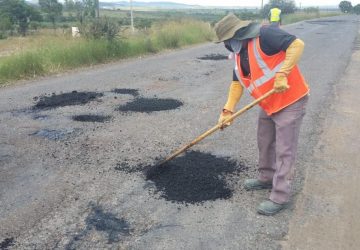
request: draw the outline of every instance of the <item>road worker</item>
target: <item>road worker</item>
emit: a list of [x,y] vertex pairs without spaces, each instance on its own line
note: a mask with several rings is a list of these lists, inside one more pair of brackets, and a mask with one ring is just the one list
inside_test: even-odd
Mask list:
[[257,138],[259,153],[259,172],[257,178],[245,180],[244,186],[246,190],[271,189],[270,199],[260,203],[257,210],[259,214],[270,215],[275,214],[287,206],[290,198],[291,181],[294,174],[294,165],[297,148],[299,132],[308,99],[309,88],[297,65],[305,47],[303,41],[281,29],[270,25],[263,26],[253,22],[242,21],[233,14],[228,14],[215,25],[215,30],[217,37],[217,42],[223,42],[227,49],[234,54],[235,62],[232,81],[229,90],[228,99],[220,114],[219,123],[224,127],[231,125],[222,123],[234,113],[236,105],[239,101],[245,88],[255,100],[274,88],[276,92],[258,104],[261,108],[258,120]]
[[281,25],[281,9],[278,8],[278,6],[274,6],[274,7],[270,9],[268,16],[270,23],[272,24],[279,25],[277,26]]

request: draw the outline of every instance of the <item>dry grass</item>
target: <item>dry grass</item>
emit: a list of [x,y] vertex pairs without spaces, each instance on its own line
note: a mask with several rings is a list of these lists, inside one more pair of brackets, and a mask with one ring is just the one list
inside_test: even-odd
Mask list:
[[52,30],[42,30],[32,35],[25,37],[14,37],[0,41],[0,48],[2,52],[0,64],[0,84],[15,80],[30,78],[59,72],[84,66],[107,62],[113,60],[137,56],[143,54],[154,53],[166,49],[176,48],[187,45],[211,40],[213,33],[209,25],[203,22],[197,21],[179,21],[157,26],[154,30],[139,31],[138,33],[129,35],[128,31],[121,34],[119,39],[109,41],[104,39],[92,40],[88,40],[84,38],[72,38],[70,32],[64,32],[60,29],[55,32]]
[[58,29],[55,31],[52,29],[43,29],[30,33],[27,37],[18,36],[14,37],[10,37],[6,39],[0,40],[0,57],[2,57],[20,53],[32,50],[46,46],[51,43],[57,42],[62,40],[67,42],[71,39],[69,31],[65,33],[63,29]]

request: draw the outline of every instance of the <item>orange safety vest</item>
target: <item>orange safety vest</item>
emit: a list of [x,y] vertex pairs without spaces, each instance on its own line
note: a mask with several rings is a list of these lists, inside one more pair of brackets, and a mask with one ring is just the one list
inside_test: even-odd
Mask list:
[[[244,76],[240,64],[240,55],[236,53],[235,60],[235,71],[239,81],[250,93],[255,99],[260,97],[272,89],[274,84],[275,75],[280,69],[285,59],[286,54],[283,50],[274,55],[268,56],[261,50],[259,37],[249,40],[248,47],[248,51],[250,70],[250,76]],[[281,93],[277,93],[273,94],[261,102],[259,104],[269,116],[292,104],[309,93],[309,88],[297,65],[296,65],[287,77],[288,81],[289,89]]]

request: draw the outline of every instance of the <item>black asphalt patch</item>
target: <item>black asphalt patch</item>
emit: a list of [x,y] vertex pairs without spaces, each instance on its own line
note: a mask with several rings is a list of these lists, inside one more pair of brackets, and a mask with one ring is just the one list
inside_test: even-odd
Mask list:
[[114,168],[115,170],[120,171],[126,173],[132,173],[141,172],[144,168],[144,166],[140,165],[139,165],[135,167],[131,166],[126,160],[120,163],[117,163],[115,167]]
[[9,247],[13,246],[15,244],[14,239],[13,237],[9,238],[5,238],[1,243],[0,241],[0,249],[3,250],[10,249]]
[[176,109],[184,104],[180,101],[174,99],[170,99],[148,98],[144,98],[140,97],[142,98],[137,98],[132,101],[125,104],[117,108],[117,110],[124,112],[139,112],[148,113],[156,111],[160,111]]
[[111,118],[111,116],[93,115],[75,115],[77,116],[72,116],[72,118],[74,121],[87,122],[99,122],[104,123],[102,122],[109,121]]
[[91,202],[90,205],[91,211],[85,220],[86,226],[82,231],[76,233],[65,247],[66,250],[73,250],[78,249],[81,245],[81,241],[85,241],[87,236],[91,230],[94,230],[104,232],[107,234],[107,243],[110,244],[121,241],[125,237],[129,236],[133,231],[129,224],[125,219],[116,217],[113,213],[105,212],[102,207]]
[[228,58],[228,56],[227,55],[219,54],[209,54],[207,55],[206,55],[202,57],[198,57],[197,59],[204,60],[227,60]]
[[108,243],[111,243],[120,241],[121,237],[130,235],[132,230],[129,224],[126,220],[122,218],[118,218],[113,214],[109,212],[104,212],[102,208],[98,206],[94,206],[91,212],[85,221],[87,225],[87,229],[89,230],[93,228],[98,231],[102,231],[108,233]]
[[213,155],[196,151],[191,151],[182,156],[174,159],[160,166],[150,166],[144,169],[145,179],[153,182],[156,188],[155,193],[158,193],[163,198],[169,201],[189,204],[193,204],[220,199],[228,199],[232,197],[233,191],[227,184],[226,177],[237,174],[245,170],[245,167],[228,158],[219,158]]
[[46,120],[50,117],[47,115],[39,115],[37,114],[33,116],[33,119],[36,120]]
[[49,109],[73,105],[82,105],[95,100],[99,97],[101,97],[104,95],[102,93],[92,92],[81,92],[73,91],[69,93],[65,93],[57,95],[54,92],[51,96],[46,96],[46,95],[34,98],[34,100],[38,100],[38,101],[34,107],[36,109]]
[[137,97],[135,96],[139,96],[139,90],[135,89],[121,88],[115,88],[117,89],[113,89],[111,92],[118,94],[127,94]]

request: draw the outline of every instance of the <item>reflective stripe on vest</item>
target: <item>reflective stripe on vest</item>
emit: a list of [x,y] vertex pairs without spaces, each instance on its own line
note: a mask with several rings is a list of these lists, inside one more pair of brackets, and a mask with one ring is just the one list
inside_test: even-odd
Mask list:
[[253,38],[253,49],[256,60],[258,64],[262,71],[263,71],[264,75],[256,80],[251,84],[249,86],[245,86],[245,85],[241,79],[243,77],[240,77],[238,67],[237,60],[238,62],[238,55],[234,57],[235,59],[235,72],[237,77],[239,81],[243,86],[247,88],[247,89],[250,93],[250,95],[255,88],[255,87],[259,87],[271,79],[272,79],[282,66],[283,65],[283,61],[281,62],[277,65],[271,70],[267,65],[261,56],[257,48],[257,45],[256,38]]

